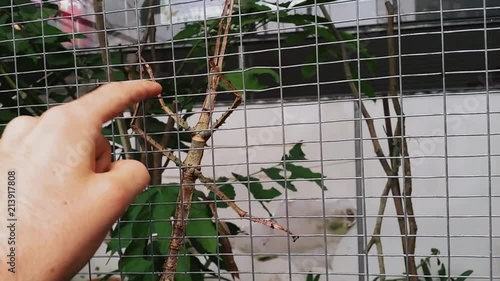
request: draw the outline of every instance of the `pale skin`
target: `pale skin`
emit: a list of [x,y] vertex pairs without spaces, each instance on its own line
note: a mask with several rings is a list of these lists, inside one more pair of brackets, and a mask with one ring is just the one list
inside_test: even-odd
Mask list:
[[[128,107],[142,100],[155,97],[161,92],[161,86],[155,82],[141,81],[128,81],[105,85],[75,101],[50,109],[40,117],[17,117],[8,124],[0,140],[0,280],[45,281],[70,280],[91,258],[105,237],[108,230],[147,185],[150,178],[146,167],[140,162],[133,160],[121,160],[111,163],[111,149],[109,143],[101,133],[102,124],[110,120],[121,113]],[[7,228],[9,212],[7,208],[8,192],[8,174],[11,169],[15,171],[16,226],[15,231],[15,273],[9,272],[8,255],[10,251],[9,238],[12,232]]]

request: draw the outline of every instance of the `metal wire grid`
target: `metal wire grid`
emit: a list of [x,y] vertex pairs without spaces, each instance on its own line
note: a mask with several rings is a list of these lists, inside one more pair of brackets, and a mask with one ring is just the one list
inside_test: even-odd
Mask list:
[[[356,225],[343,235],[338,247],[334,250],[326,248],[313,253],[294,253],[294,244],[274,231],[266,235],[258,235],[258,226],[239,220],[230,212],[219,210],[219,219],[232,221],[248,228],[249,249],[234,254],[240,266],[240,278],[246,280],[266,280],[276,275],[283,280],[298,280],[308,273],[297,271],[297,264],[303,256],[316,256],[322,266],[301,265],[322,275],[320,280],[373,280],[377,275],[377,262],[375,250],[367,254],[363,252],[372,232],[381,192],[387,178],[378,166],[367,130],[358,108],[361,101],[369,108],[382,143],[386,140],[383,133],[383,115],[380,101],[375,104],[365,98],[354,99],[349,95],[332,97],[320,89],[323,84],[345,84],[347,79],[336,81],[322,81],[317,74],[313,83],[299,80],[294,84],[283,84],[283,71],[288,67],[299,67],[303,64],[289,65],[282,53],[287,50],[306,46],[285,47],[281,42],[289,28],[281,24],[278,19],[276,26],[265,30],[274,34],[277,44],[279,81],[275,87],[266,90],[278,90],[279,100],[244,102],[230,120],[214,135],[207,149],[202,169],[213,178],[236,171],[243,175],[251,174],[263,166],[272,165],[297,141],[302,141],[308,160],[301,163],[328,177],[320,180],[328,187],[328,191],[322,191],[308,182],[297,181],[298,193],[294,193],[285,188],[281,198],[271,200],[271,209],[283,207],[285,226],[303,217],[310,220],[318,218],[326,225],[328,221],[327,209],[339,199],[351,200],[357,216]],[[482,88],[471,91],[450,90],[447,86],[447,76],[467,72],[488,77],[492,73],[490,56],[498,49],[488,49],[489,32],[497,27],[489,27],[486,12],[500,7],[487,7],[484,0],[484,6],[475,10],[482,11],[484,48],[474,50],[462,49],[455,45],[455,51],[447,51],[445,34],[467,30],[447,31],[442,1],[439,9],[441,45],[441,71],[436,73],[422,73],[404,74],[403,57],[430,56],[423,45],[421,52],[404,54],[400,39],[396,52],[399,59],[398,92],[406,93],[404,77],[442,76],[442,86],[431,91],[398,97],[408,123],[409,137],[415,140],[409,155],[414,163],[414,188],[415,216],[420,226],[417,241],[417,260],[427,255],[431,246],[439,248],[450,277],[471,268],[475,272],[469,280],[498,280],[500,273],[497,269],[499,260],[498,230],[495,224],[498,215],[495,207],[499,152],[494,145],[499,133],[497,117],[499,112],[498,97],[491,80],[484,79]],[[51,54],[44,49],[40,51],[43,61],[41,86],[24,87],[18,82],[38,72],[16,62],[25,56],[19,54],[14,40],[4,41],[12,43],[13,53],[1,59],[11,67],[1,77],[11,77],[16,99],[12,106],[1,100],[0,117],[16,110],[19,116],[25,108],[30,114],[35,107],[47,108],[59,104],[51,99],[52,92],[64,92],[66,86],[75,86],[77,97],[104,81],[82,83],[77,79],[68,80],[68,85],[49,85],[50,73],[74,69],[74,76],[86,68],[77,66],[77,56],[99,51],[99,47],[81,50],[74,46],[67,49],[69,53],[75,54],[75,67],[71,69],[49,68],[44,55]],[[388,210],[384,217],[383,236],[388,275],[401,274],[404,270],[399,232],[395,224],[396,218],[393,210]],[[131,46],[111,46],[110,50],[136,50],[145,26],[139,26],[141,6],[137,1],[126,8],[104,13],[106,17],[114,13],[129,12],[127,21],[134,22],[136,26],[106,27],[106,32],[130,31],[136,42]],[[447,71],[445,57],[451,53],[484,52],[484,70],[470,71],[467,66],[458,71]],[[282,257],[267,262],[268,267],[254,257],[261,237],[280,237],[274,243],[283,245],[280,253],[265,253]],[[106,270],[95,270],[106,266],[109,255],[99,251],[90,263],[75,280],[87,280],[98,273],[105,274]],[[255,216],[267,216],[265,212],[246,189],[236,189],[238,203]],[[176,55],[178,42],[157,40],[168,47],[162,52],[171,52],[172,59],[149,61],[151,65],[183,62]],[[316,86],[316,93],[306,95],[300,100],[290,100],[286,94],[286,88]],[[321,214],[314,216],[300,216],[300,212],[308,209],[290,210],[293,198],[312,209],[321,205]],[[44,92],[44,104],[35,105],[24,102],[24,91],[39,90]],[[326,245],[331,236],[325,226],[321,231],[298,238],[307,241],[319,240]],[[356,3],[356,10],[350,21],[355,28],[355,35],[361,33],[360,1],[350,1]],[[176,75],[174,71],[168,75],[156,77],[158,81],[179,80],[188,77],[204,78],[206,74]],[[248,57],[260,51],[247,51],[243,39],[236,50],[226,57]],[[166,170],[162,178],[167,182],[179,181],[180,170],[172,166]],[[399,38],[426,33],[416,31],[403,34],[403,22],[397,21],[396,29]],[[362,81],[386,80],[387,76],[365,78],[360,71],[355,81],[359,89]],[[356,43],[388,37],[381,32],[367,39],[356,38]],[[173,95],[179,98],[189,96],[175,87]],[[106,65],[106,68],[138,65],[126,63]],[[112,127],[112,141],[121,137],[116,128]],[[218,103],[216,114],[224,112],[226,103]],[[404,13],[399,12],[397,18],[409,17],[420,13]],[[43,47],[51,37],[42,30]],[[239,68],[246,69],[245,60],[239,59]],[[313,4],[308,11],[313,13],[320,9]],[[324,63],[317,62],[315,67],[319,73]],[[324,265],[333,257],[332,269]],[[382,14],[374,18],[382,21],[388,17]],[[270,179],[260,178],[263,184],[271,184]],[[321,44],[316,36],[314,45],[317,49]],[[432,144],[434,149],[427,148],[420,143]],[[335,10],[337,4],[330,4],[330,11]],[[174,36],[174,28],[170,27],[170,37]],[[358,70],[363,60],[357,58]],[[464,12],[472,9],[465,8],[454,12]],[[1,89],[6,95],[13,90]],[[434,125],[440,132],[429,130]],[[236,246],[239,237],[234,237],[233,241]],[[6,126],[6,119],[2,119],[1,125]],[[379,55],[380,60],[388,58]],[[463,105],[458,110],[456,104]]]

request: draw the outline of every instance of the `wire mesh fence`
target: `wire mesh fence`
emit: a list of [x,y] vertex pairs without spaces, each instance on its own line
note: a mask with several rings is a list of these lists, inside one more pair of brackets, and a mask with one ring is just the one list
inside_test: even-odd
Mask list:
[[150,170],[151,182],[115,224],[90,262],[72,280],[163,280],[198,281],[207,279],[252,281],[283,280],[321,281],[326,280],[426,280],[500,280],[500,258],[498,193],[500,114],[498,67],[500,44],[499,1],[410,1],[228,0],[26,1],[0,1],[0,134],[7,123],[18,115],[38,116],[50,108],[76,99],[105,83],[146,78],[160,82],[163,89],[161,97],[141,102],[103,126],[102,134],[110,140],[113,160],[137,159]]

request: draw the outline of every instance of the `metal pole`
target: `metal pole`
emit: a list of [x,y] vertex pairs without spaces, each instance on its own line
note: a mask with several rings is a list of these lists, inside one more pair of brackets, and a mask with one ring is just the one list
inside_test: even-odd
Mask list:
[[362,180],[361,175],[362,177],[361,148],[361,142],[360,135],[362,127],[361,120],[361,114],[358,102],[353,102],[354,106],[354,115],[355,119],[354,126],[355,148],[355,164],[356,186],[357,223],[358,245],[358,265],[359,281],[363,281],[365,277],[365,263],[364,256],[365,242],[364,238],[365,234],[364,225],[365,225],[364,216],[364,196]]

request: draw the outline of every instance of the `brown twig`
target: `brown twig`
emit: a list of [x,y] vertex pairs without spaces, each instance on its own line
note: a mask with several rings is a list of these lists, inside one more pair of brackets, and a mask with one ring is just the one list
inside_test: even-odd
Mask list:
[[[395,158],[399,155],[403,154],[405,163],[405,204],[408,220],[398,214],[398,220],[400,228],[405,235],[402,238],[402,245],[405,256],[405,261],[406,271],[410,276],[410,280],[418,280],[417,275],[417,270],[414,257],[415,247],[415,236],[417,227],[413,215],[413,209],[411,197],[411,169],[405,136],[404,119],[400,104],[397,98],[397,82],[396,77],[397,71],[395,57],[395,50],[393,38],[394,22],[392,17],[394,14],[394,8],[388,0],[385,4],[389,15],[391,16],[388,21],[388,42],[389,64],[389,72],[391,77],[389,81],[389,94],[392,98],[394,108],[397,116],[399,115],[393,139],[391,133],[389,116],[384,103],[384,113],[386,117],[387,131],[389,147],[391,152],[391,157]],[[395,199],[401,196],[399,179],[393,178],[399,174],[400,161],[393,160],[392,167],[392,172],[394,177],[389,179],[382,195],[378,217],[372,238],[368,244],[367,251],[375,244],[377,244],[377,249],[381,248],[380,233],[381,233],[382,217],[384,213],[389,190],[392,190]],[[407,222],[409,225],[410,236],[406,235]],[[403,141],[403,148],[401,144]]]
[[[401,118],[398,118],[399,129],[401,130],[401,138],[398,138],[397,142],[402,153],[404,161],[404,176],[405,174],[404,183],[404,196],[408,222],[408,226],[410,234],[407,240],[408,272],[411,275],[410,280],[418,281],[415,259],[415,252],[418,226],[414,215],[412,196],[413,183],[411,169],[410,157],[408,153],[408,144],[406,140],[406,118],[405,118],[398,100],[396,96],[396,83],[394,83],[391,93],[395,114]],[[395,82],[396,80],[395,76],[396,74],[396,62],[393,57],[390,68],[395,72],[390,74]],[[388,0],[385,3],[389,15],[394,15],[394,7]],[[395,53],[394,49],[394,39],[389,38],[389,45],[393,53],[389,54],[392,58]],[[393,37],[394,28],[389,28],[389,37]],[[392,17],[390,22],[393,22]]]
[[[230,231],[228,226],[225,222],[218,219],[217,210],[213,202],[209,202],[208,204],[214,217],[218,224],[218,230],[221,247],[219,253],[221,257],[224,261],[226,265],[227,269],[230,273],[233,279],[233,280],[240,279],[238,267],[234,259],[234,255],[232,251],[232,247],[228,235],[230,235]],[[206,201],[209,201],[209,198],[205,198]]]
[[[216,93],[218,86],[218,75],[213,75],[213,68],[210,68],[209,83],[207,94],[203,103],[201,113],[198,121],[194,128],[193,135],[191,141],[191,146],[183,163],[182,172],[181,189],[179,193],[178,202],[176,209],[174,226],[172,238],[169,245],[169,254],[163,266],[164,273],[160,280],[163,281],[174,281],[178,258],[182,244],[185,230],[190,211],[192,197],[195,189],[195,182],[197,178],[195,171],[200,170],[199,166],[203,157],[204,147],[208,139],[200,133],[210,128],[212,114],[215,104]],[[229,25],[231,20],[233,0],[227,0],[222,13],[221,26],[225,16],[229,14],[227,20]],[[224,43],[219,46],[217,43],[214,56],[217,62],[222,61],[221,57],[224,57],[226,46]],[[222,29],[219,27],[218,39],[222,33]],[[224,35],[227,35],[228,31],[227,27],[224,31]],[[226,9],[229,5],[232,9]]]
[[348,53],[344,43],[340,41],[343,41],[341,34],[333,23],[332,19],[325,7],[322,5],[319,6],[324,16],[329,22],[329,28],[333,33],[340,45],[342,57],[344,72],[346,78],[349,82],[349,85],[351,92],[355,98],[360,99],[360,106],[361,112],[364,118],[367,125],[374,149],[374,151],[378,158],[384,170],[387,175],[391,174],[391,170],[390,166],[387,161],[377,136],[376,130],[374,126],[374,122],[360,97],[357,87],[353,80],[353,76],[349,66],[348,58],[349,59]]
[[[148,14],[146,24],[148,25],[144,34],[140,41],[138,48],[137,57],[140,58],[142,57],[141,45],[148,43],[148,39],[151,44],[151,57],[152,61],[157,61],[156,50],[156,30],[154,14],[153,10],[154,0],[149,0],[148,5]],[[162,179],[161,177],[163,173],[164,169],[162,163],[163,154],[159,153],[153,153],[150,159],[152,163],[150,167],[154,168],[151,171],[151,185],[157,185],[161,184]],[[167,147],[170,138],[170,134],[175,124],[171,117],[169,117],[167,122],[163,131],[164,133],[161,140],[160,145],[163,147]],[[158,71],[159,64],[155,64],[155,72],[159,72]],[[147,128],[147,124],[144,124],[144,128]],[[174,113],[176,112],[176,108],[174,108]],[[144,122],[148,122],[145,119]]]
[[[179,195],[177,201],[173,231],[169,246],[169,253],[162,268],[164,272],[160,279],[162,281],[173,281],[177,267],[178,256],[182,246],[184,233],[189,215],[192,198],[195,188],[195,181],[199,179],[216,194],[224,200],[228,199],[212,182],[201,173],[200,166],[206,143],[212,135],[213,131],[223,124],[233,111],[241,102],[241,94],[235,92],[236,98],[232,105],[216,122],[215,127],[210,128],[212,124],[212,116],[220,79],[233,90],[231,83],[220,74],[227,43],[227,37],[231,23],[234,0],[226,0],[219,26],[216,49],[213,59],[209,60],[210,72],[207,89],[207,94],[203,103],[199,120],[192,130],[183,118],[178,118],[170,108],[166,106],[161,95],[158,95],[158,101],[165,112],[178,124],[191,133],[191,146],[183,162],[147,135],[135,124],[139,103],[137,104],[132,117],[131,126],[137,134],[142,136],[155,148],[159,150],[169,159],[173,161],[181,168],[182,172]],[[228,201],[228,205],[233,207],[241,217],[247,217],[252,221],[264,224],[274,229],[284,231],[292,235],[287,229],[270,220],[252,218],[232,202]],[[144,64],[144,68],[152,80],[154,80],[153,70],[141,56],[138,51],[139,58]],[[295,242],[298,237],[292,236]]]
[[[172,132],[174,128],[175,124],[175,120],[171,117],[169,117],[167,121],[164,129],[164,133],[160,142],[161,147],[166,148],[167,148],[171,138]],[[167,165],[170,160],[170,159],[167,158],[166,163],[162,165],[157,170],[160,177],[162,177],[161,176],[165,170]],[[173,101],[173,107],[172,112],[176,113],[178,109],[178,105],[176,101]],[[157,153],[156,156],[159,157],[159,163],[161,163],[162,158],[162,154]]]
[[[93,0],[95,16],[96,28],[98,32],[98,38],[103,64],[105,68],[109,65],[109,56],[106,37],[104,23],[104,13],[102,4],[103,0]],[[131,151],[132,151],[130,140],[127,136],[127,129],[124,120],[120,118],[116,120],[121,142],[124,150],[125,159],[132,159]],[[113,71],[109,71],[105,69],[109,82],[115,81]]]
[[[402,203],[399,185],[399,181],[396,183],[391,179],[398,175],[393,175],[393,170],[386,159],[376,133],[373,120],[364,105],[363,101],[360,100],[360,104],[361,112],[366,122],[375,152],[386,174],[389,178],[386,188],[392,189],[395,207],[398,218],[398,222],[403,242],[403,251],[406,257],[407,271],[411,275],[416,275],[416,269],[414,259],[415,258],[411,255],[414,251],[408,251],[406,245],[412,246],[412,240],[408,239],[408,234],[406,228],[406,221],[404,217],[405,211]],[[360,99],[360,95],[358,89],[353,80],[353,76],[350,69],[348,61],[349,57],[345,45],[340,41],[344,39],[334,24],[328,12],[322,4],[320,8],[326,19],[330,22],[329,27],[339,42],[342,56],[344,71],[352,93],[354,97]],[[402,116],[399,104],[396,98],[392,98],[397,115]],[[405,188],[405,194],[411,193],[411,183],[405,182],[408,187]],[[411,200],[408,196],[405,201],[408,214],[408,202],[410,202],[409,206],[412,208]],[[390,86],[392,90],[396,89],[393,83]],[[394,67],[393,69],[394,73],[390,75],[396,75]],[[396,143],[392,146],[396,149],[397,145]],[[412,174],[410,172],[405,171],[405,174]],[[398,126],[401,127],[400,123],[398,119]],[[410,209],[411,213],[413,215],[413,209]],[[416,234],[416,222],[414,226]],[[388,194],[388,190],[383,191]],[[382,244],[378,244],[378,249]],[[413,281],[417,279],[410,278]],[[410,221],[410,229],[412,224]],[[404,137],[404,132],[401,133]],[[407,165],[405,161],[405,166]]]
[[405,243],[403,248],[407,248],[405,253],[407,258],[407,273],[408,271],[410,281],[418,281],[418,277],[417,268],[414,255],[415,254],[417,226],[414,214],[412,199],[412,189],[411,166],[406,139],[405,118],[400,105],[397,94],[396,66],[394,41],[392,37],[394,33],[394,23],[393,16],[395,13],[394,7],[389,0],[384,3],[390,17],[389,21],[388,36],[388,46],[390,61],[390,73],[392,84],[390,84],[390,94],[393,98],[392,99],[395,112],[398,117],[398,128],[401,137],[396,139],[394,149],[399,149],[403,155],[404,167],[404,187],[405,185],[404,192],[405,206],[409,231],[410,233],[405,238],[403,243]]
[[272,229],[276,229],[287,233],[291,236],[294,242],[300,237],[295,235],[287,229],[277,224],[273,220],[260,218],[256,217],[251,217],[248,212],[244,211],[228,198],[224,193],[217,188],[215,184],[213,184],[213,180],[206,177],[199,171],[195,171],[196,175],[201,182],[204,183],[207,188],[215,194],[227,204],[238,214],[240,218],[249,218],[253,222],[259,223],[267,226]]

